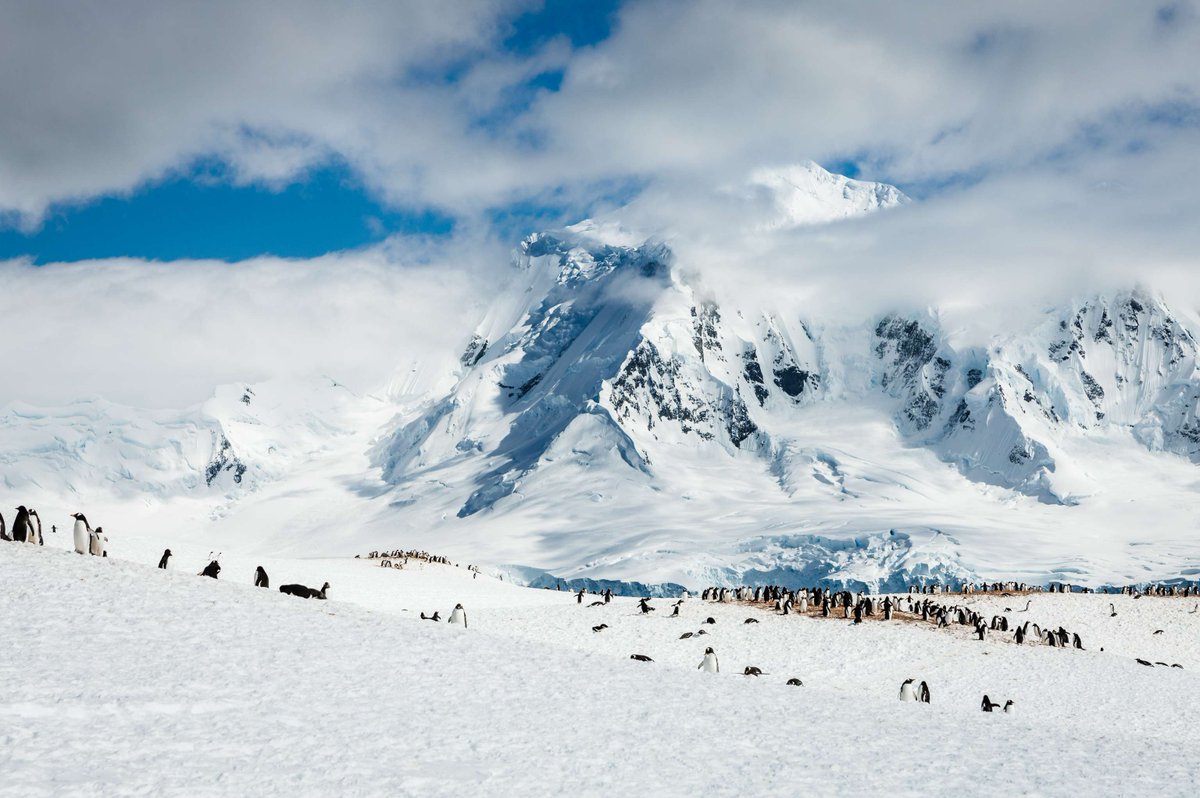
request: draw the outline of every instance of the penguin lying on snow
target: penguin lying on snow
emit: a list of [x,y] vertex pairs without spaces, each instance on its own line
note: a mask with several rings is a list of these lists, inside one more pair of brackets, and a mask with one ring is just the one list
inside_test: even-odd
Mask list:
[[327,592],[330,587],[329,583],[325,582],[323,586],[319,591],[300,584],[292,584],[284,585],[279,588],[279,592],[307,599],[313,598],[323,600],[327,599]]
[[688,639],[693,637],[694,633],[690,632],[686,632],[681,635],[679,639]]
[[785,683],[789,686],[803,686],[802,681],[798,678],[791,678]]
[[763,671],[759,668],[754,666],[747,666],[744,670],[743,675],[750,676],[759,676],[763,675]]
[[641,654],[632,654],[629,659],[642,662],[654,662],[649,656]]
[[756,619],[752,618],[749,618],[745,619],[744,624],[756,624],[760,622]]
[[608,628],[608,624],[602,624],[592,627],[592,632],[597,633]]
[[438,611],[435,611],[432,616],[426,616],[424,612],[419,613],[422,620],[429,620],[437,622],[441,621],[440,620],[440,615]]

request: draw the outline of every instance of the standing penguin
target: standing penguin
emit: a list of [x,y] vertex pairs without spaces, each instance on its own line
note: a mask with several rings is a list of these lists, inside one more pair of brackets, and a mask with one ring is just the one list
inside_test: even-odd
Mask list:
[[911,702],[916,700],[916,696],[913,685],[914,679],[910,678],[904,681],[901,686],[899,696],[899,700],[903,702]]
[[40,517],[35,509],[30,509],[29,514],[37,524],[31,522],[30,527],[30,533],[29,542],[39,545],[44,545],[44,541],[42,535],[42,530],[40,521]]
[[164,550],[164,552],[158,564],[158,569],[167,569],[168,565],[168,561],[172,554],[171,550],[169,548]]
[[29,515],[27,510],[23,505],[16,507],[17,515],[13,524],[13,540],[19,542],[26,542],[29,536],[31,527],[29,520]]
[[106,556],[106,545],[107,539],[103,533],[102,527],[96,527],[91,533],[91,554],[95,556]]
[[459,625],[463,627],[464,629],[467,628],[467,621],[464,608],[460,602],[454,608],[448,621],[448,623]]
[[257,587],[269,588],[269,578],[263,567],[260,564],[256,569],[254,585]]
[[919,686],[918,693],[918,701],[922,703],[931,703],[930,698],[930,692],[926,682],[922,681]]
[[698,668],[707,673],[719,673],[719,662],[712,647],[707,647],[705,651],[703,659]]
[[[75,513],[71,516],[74,520],[73,535],[75,552],[79,554],[87,554],[89,550],[90,531],[90,527],[84,515],[80,513]],[[162,564],[160,562],[160,568],[165,567],[165,556]]]
[[1004,713],[1009,714],[1015,714],[1015,706],[1014,701],[1010,699],[1011,700],[1007,700],[1003,708]]

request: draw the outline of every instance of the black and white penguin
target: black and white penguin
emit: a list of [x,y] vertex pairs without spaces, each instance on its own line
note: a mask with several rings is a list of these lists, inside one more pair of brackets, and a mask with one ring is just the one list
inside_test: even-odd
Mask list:
[[93,535],[95,543],[95,549],[93,552],[96,556],[107,557],[107,547],[108,539],[102,528],[98,526],[93,531]]
[[763,671],[759,668],[755,666],[746,666],[744,670],[743,675],[750,676],[759,676],[763,675]]
[[603,623],[592,627],[592,632],[597,633],[609,627],[608,625]]
[[926,682],[922,681],[919,686],[917,693],[918,701],[922,703],[931,703],[930,698],[930,692]]
[[1014,701],[1010,699],[1011,700],[1007,700],[1003,708],[1004,713],[1009,714],[1015,714],[1015,706]]
[[[429,620],[437,622],[440,622],[440,615],[438,611],[435,611],[432,616],[426,616],[424,612],[419,613],[422,620]],[[283,588],[281,587],[281,592],[283,592]]]
[[171,550],[168,547],[164,552],[158,564],[158,569],[167,569],[168,565],[168,561],[172,554]]
[[[73,535],[75,552],[79,554],[85,554],[89,553],[90,547],[90,527],[84,515],[80,513],[75,513],[71,516],[74,520]],[[160,563],[160,568],[165,566]]]
[[460,602],[454,608],[448,621],[448,623],[462,626],[464,629],[468,627],[465,611]]
[[254,584],[256,587],[269,588],[269,578],[264,568],[260,565],[256,568]]
[[670,617],[678,617],[680,612],[680,607],[677,603],[674,607]]
[[17,542],[27,542],[31,528],[28,511],[23,505],[16,507],[17,515],[13,523],[12,539]]
[[642,613],[645,614],[655,611],[655,608],[650,606],[648,603],[648,599],[642,598],[639,602],[639,608]]
[[981,711],[991,713],[996,708],[1002,706],[998,703],[992,702],[988,696],[989,695],[984,694],[981,704]]
[[690,632],[685,632],[678,638],[681,639],[688,639],[694,636],[694,633]]
[[749,618],[745,619],[744,624],[758,624],[759,622],[757,619],[753,618]]
[[787,680],[786,684],[790,686],[803,686],[802,681],[798,678],[792,678]]
[[1117,616],[1117,612],[1115,609],[1115,605],[1112,603],[1110,603],[1110,617],[1115,617]]
[[221,568],[217,559],[218,558],[211,558],[210,561],[202,570],[198,575],[209,577],[214,579],[218,579]]
[[708,673],[719,673],[719,662],[712,647],[706,647],[702,662],[698,665],[698,669]]
[[30,533],[29,542],[44,546],[44,540],[42,536],[42,529],[39,515],[35,509],[29,509],[29,515],[33,520],[30,524]]
[[915,679],[909,678],[902,683],[899,693],[899,700],[903,702],[911,702],[916,700],[916,694],[913,683]]
[[640,654],[632,654],[629,659],[642,662],[653,662],[652,658],[646,655]]

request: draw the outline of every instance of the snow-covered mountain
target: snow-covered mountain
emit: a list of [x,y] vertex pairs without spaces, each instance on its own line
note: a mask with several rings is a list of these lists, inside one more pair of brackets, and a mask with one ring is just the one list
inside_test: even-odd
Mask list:
[[[133,530],[177,529],[275,552],[346,554],[377,548],[417,546],[496,566],[535,584],[543,574],[586,580],[694,584],[716,581],[857,582],[895,587],[913,579],[1016,576],[1031,581],[1125,582],[1195,576],[1200,559],[1193,514],[1181,501],[1200,481],[1200,378],[1193,324],[1151,291],[1137,289],[1054,307],[1033,328],[996,330],[976,341],[950,328],[936,309],[856,319],[832,318],[782,298],[774,307],[749,307],[707,290],[666,244],[591,223],[529,236],[517,249],[511,289],[494,297],[484,318],[447,319],[461,331],[462,355],[456,362],[423,362],[403,371],[377,396],[356,396],[330,379],[222,387],[208,404],[179,413],[138,411],[91,400],[51,411],[11,405],[0,418],[0,473],[11,493],[42,505],[98,506]],[[890,187],[845,180],[810,165],[757,181],[773,189],[791,224],[812,223],[901,206],[907,199]]]

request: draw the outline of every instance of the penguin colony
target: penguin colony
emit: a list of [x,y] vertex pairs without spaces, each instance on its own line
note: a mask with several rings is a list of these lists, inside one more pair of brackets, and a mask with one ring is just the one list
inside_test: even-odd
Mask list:
[[[898,619],[931,623],[937,628],[969,626],[978,640],[986,640],[990,633],[999,633],[999,639],[1013,643],[1085,650],[1081,636],[1062,627],[1044,629],[1033,622],[1016,623],[1003,614],[986,617],[969,607],[946,600],[939,601],[929,597],[989,593],[1011,596],[1017,591],[1024,593],[1095,593],[1058,583],[1043,589],[1022,583],[1008,582],[958,586],[957,591],[946,585],[911,586],[907,594],[875,596],[843,590],[835,591],[820,587],[793,590],[780,586],[710,587],[700,593],[701,601],[767,605],[780,615],[799,614],[824,617],[839,616],[859,625],[866,618]],[[1105,589],[1104,593],[1117,592],[1137,598],[1144,596],[1200,596],[1200,583]],[[931,690],[928,682],[909,678],[900,686],[899,699],[903,702],[931,703]],[[1015,700],[993,701],[985,693],[980,705],[982,711],[1015,714]],[[715,648],[708,645],[696,669],[706,673],[721,673]],[[644,617],[656,611],[649,596],[638,598],[636,615]],[[770,675],[757,666],[745,665],[740,674],[755,677]],[[679,608],[690,595],[684,590],[683,597],[673,602],[670,618],[680,617]],[[709,633],[704,628],[680,634],[678,640],[689,640]],[[576,604],[583,607],[588,588],[581,586],[575,594]],[[605,590],[602,601],[588,602],[587,607],[603,606],[611,600],[611,590]],[[645,653],[630,654],[631,661],[650,662],[655,661]],[[784,683],[790,686],[804,686],[799,678],[791,677]],[[594,633],[609,629],[608,623],[590,627]],[[1137,659],[1140,664],[1151,667],[1168,665]],[[759,620],[753,617],[744,619],[741,626],[757,624]],[[710,616],[701,625],[716,625],[716,619]],[[1031,600],[1017,612],[1027,612],[1031,605]],[[1110,604],[1110,615],[1116,616],[1115,608]],[[1013,613],[1012,607],[1006,607],[1004,613]]]

